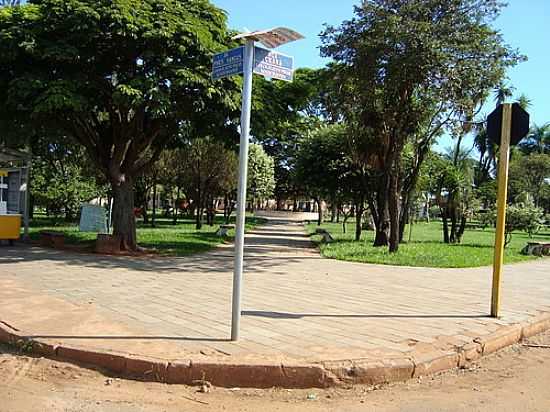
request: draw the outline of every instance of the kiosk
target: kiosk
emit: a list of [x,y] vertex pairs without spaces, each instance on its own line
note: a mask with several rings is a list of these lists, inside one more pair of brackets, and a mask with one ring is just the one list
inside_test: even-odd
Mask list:
[[28,177],[30,173],[31,163],[30,157],[28,154],[5,148],[0,147],[0,240],[7,240],[12,243],[20,238],[21,226],[24,226],[24,239],[28,238],[29,212]]

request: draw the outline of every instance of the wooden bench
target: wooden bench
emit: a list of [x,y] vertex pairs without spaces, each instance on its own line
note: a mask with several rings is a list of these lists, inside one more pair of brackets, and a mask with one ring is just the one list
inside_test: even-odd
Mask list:
[[64,246],[65,237],[62,232],[50,231],[40,231],[40,242],[41,246],[45,247],[49,247],[57,249],[62,249]]
[[521,253],[525,255],[546,256],[550,256],[550,243],[530,242],[528,242],[526,246],[522,249]]
[[334,241],[334,239],[330,233],[325,229],[321,228],[316,228],[316,229],[315,233],[322,236],[322,241],[326,243],[329,243]]
[[227,236],[229,230],[234,229],[235,229],[235,225],[229,224],[223,224],[225,225],[220,225],[216,233],[217,236],[223,237]]

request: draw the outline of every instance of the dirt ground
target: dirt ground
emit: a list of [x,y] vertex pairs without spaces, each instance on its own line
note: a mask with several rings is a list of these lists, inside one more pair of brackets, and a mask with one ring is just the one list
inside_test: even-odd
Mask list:
[[[464,369],[405,383],[387,385],[377,388],[361,386],[345,388],[298,390],[273,389],[269,390],[233,389],[213,388],[202,394],[197,387],[139,382],[112,378],[95,371],[45,359],[19,355],[0,345],[0,412],[39,411],[58,412],[95,411],[116,412],[164,411],[168,412],[197,411],[260,411],[264,412],[283,411],[415,411],[537,411],[550,412],[550,348],[515,345]],[[525,342],[532,345],[550,345],[550,331]]]

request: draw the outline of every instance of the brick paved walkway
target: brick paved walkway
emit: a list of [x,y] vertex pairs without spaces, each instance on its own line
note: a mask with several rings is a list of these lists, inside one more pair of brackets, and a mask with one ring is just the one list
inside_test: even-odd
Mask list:
[[232,269],[232,246],[225,246],[200,256],[180,258],[141,258],[137,259],[86,255],[27,247],[0,247],[0,320],[52,342],[71,342],[82,346],[130,352],[175,359],[190,356],[198,356],[227,360],[291,359],[308,362],[360,358],[369,350],[381,350],[390,353],[408,352],[417,342],[432,343],[437,339],[457,343],[463,343],[496,330],[501,325],[523,321],[538,311],[550,311],[550,259],[506,266],[503,279],[502,320],[488,319],[491,268],[461,269],[441,269],[396,267],[343,262],[321,258],[297,222],[273,221],[247,235],[246,242],[242,329],[242,340],[229,343]]

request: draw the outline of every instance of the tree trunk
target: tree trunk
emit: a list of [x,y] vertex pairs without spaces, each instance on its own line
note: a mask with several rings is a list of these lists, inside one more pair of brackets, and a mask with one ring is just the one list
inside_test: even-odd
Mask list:
[[451,225],[449,239],[449,243],[453,244],[456,243],[456,229],[457,227],[456,222],[456,218],[452,213],[451,216]]
[[214,225],[216,210],[214,202],[214,198],[211,198],[208,203],[208,224],[209,226],[213,226]]
[[179,208],[179,204],[180,188],[178,187],[177,189],[176,198],[174,202],[173,221],[173,225],[177,225],[178,216]]
[[322,200],[320,199],[315,199],[316,202],[318,206],[318,220],[317,225],[320,226],[323,222],[323,217]]
[[456,239],[456,243],[461,243],[462,237],[464,233],[466,225],[466,217],[464,214],[461,216],[461,220],[460,225],[457,232]]
[[331,202],[331,220],[330,218],[331,223],[334,223],[336,221],[336,217],[338,213],[338,205],[335,199],[337,197],[334,195]]
[[387,246],[389,242],[389,230],[390,228],[388,202],[388,176],[384,175],[378,179],[378,184],[376,188],[376,193],[375,197],[368,197],[369,205],[375,226],[375,237],[373,245],[375,247],[380,247]]
[[229,198],[227,194],[225,194],[224,197],[224,220],[226,223],[227,225],[228,213],[228,206]]
[[390,178],[390,186],[388,196],[389,203],[388,208],[389,209],[390,225],[389,252],[392,253],[397,252],[399,248],[399,240],[400,230],[399,226],[400,222],[399,215],[399,194],[398,179],[395,175]]
[[203,208],[202,204],[198,204],[196,208],[196,230],[200,230],[202,228],[202,224]]
[[114,196],[113,213],[112,217],[113,221],[113,236],[121,236],[121,249],[133,251],[137,250],[136,227],[134,212],[134,192],[132,180],[126,175],[125,181],[119,184],[113,184],[112,187]]
[[414,217],[411,218],[412,213],[411,215],[409,212],[409,231],[408,242],[409,244],[412,240],[412,232],[414,220]]
[[385,200],[383,195],[378,195],[378,200],[377,205],[378,205],[376,213],[373,213],[373,216],[375,224],[375,237],[373,245],[374,247],[378,247],[387,246],[389,242],[389,217],[388,206]]
[[154,179],[153,184],[153,194],[152,213],[151,226],[154,227],[156,227],[156,210],[157,192],[157,188],[156,179]]
[[406,224],[409,223],[410,225],[410,206],[409,208],[410,201],[409,201],[407,196],[406,195],[404,196],[408,199],[402,201],[401,204],[401,210],[402,212],[399,221],[399,242],[403,242],[405,229]]
[[359,241],[361,237],[362,229],[362,218],[364,210],[364,200],[362,196],[356,204],[356,206],[355,211],[356,209],[355,217],[356,221],[355,234],[355,241]]
[[455,242],[456,244],[457,224],[457,212],[455,206],[451,207],[449,213],[451,222],[451,226],[449,238],[449,242],[454,244]]
[[449,242],[450,244],[449,232],[447,215],[447,211],[446,207],[441,209],[443,228],[443,233],[444,243],[448,244]]
[[148,193],[145,195],[145,199],[143,203],[142,210],[143,223],[146,224],[150,223],[149,222],[148,211],[148,202],[149,198]]
[[429,193],[426,197],[425,210],[427,223],[430,223],[430,216]]

